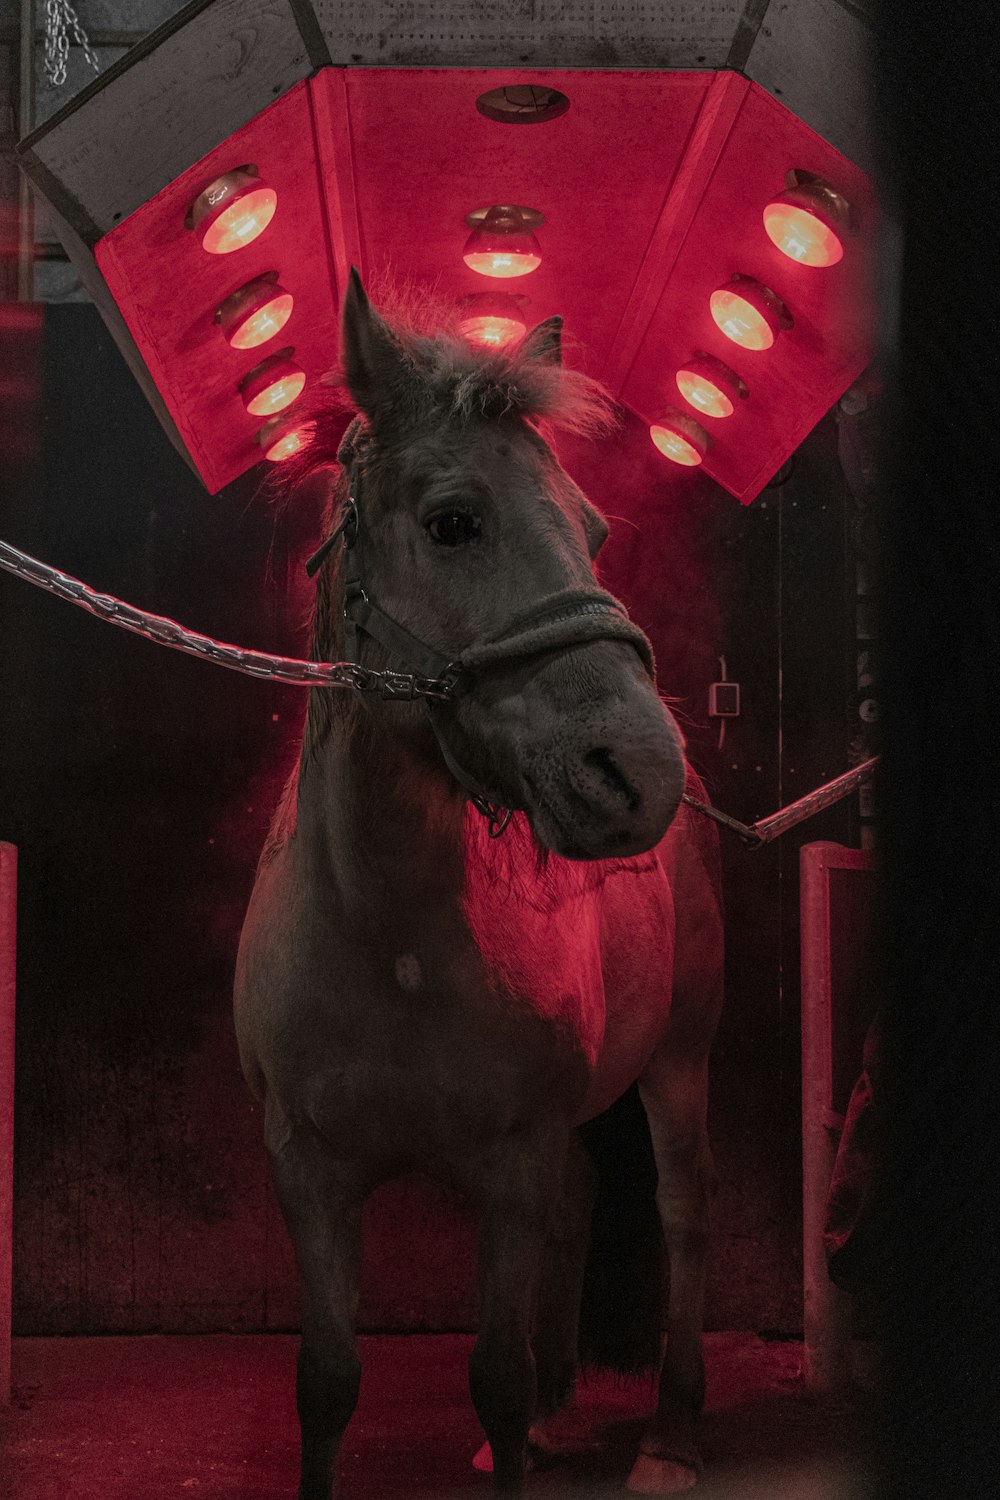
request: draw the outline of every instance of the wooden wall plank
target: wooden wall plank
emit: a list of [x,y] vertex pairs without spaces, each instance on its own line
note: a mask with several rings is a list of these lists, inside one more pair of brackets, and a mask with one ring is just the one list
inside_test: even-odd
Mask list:
[[313,0],[335,64],[398,67],[595,67],[662,68],[723,67],[742,14],[744,0],[677,0],[669,6],[642,0],[457,0],[425,0],[417,7],[394,0]]
[[868,91],[869,24],[860,0],[797,0],[793,3],[771,5],[744,64],[745,73],[849,159],[870,172],[874,164]]
[[205,7],[188,8],[179,19],[183,24],[165,27],[74,100],[72,104],[21,143],[25,169],[30,176],[37,161],[84,210],[100,235],[107,232],[310,72],[313,64],[288,0],[213,0]]

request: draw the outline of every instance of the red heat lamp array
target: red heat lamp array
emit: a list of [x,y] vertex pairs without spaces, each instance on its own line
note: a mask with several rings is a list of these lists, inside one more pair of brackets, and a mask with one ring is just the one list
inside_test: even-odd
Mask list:
[[[256,165],[248,164],[216,177],[194,200],[185,219],[185,227],[198,233],[203,250],[218,257],[236,253],[255,241],[266,231],[277,211],[277,192],[260,181]],[[297,423],[287,411],[298,399],[306,385],[306,373],[294,362],[294,345],[262,359],[235,382],[245,409],[250,416],[270,418],[255,435],[269,461],[285,460],[306,447],[316,428],[312,422]],[[227,296],[218,306],[213,319],[231,348],[238,353],[263,346],[283,330],[292,315],[295,300],[279,283],[276,270],[255,277]]]
[[[794,264],[814,268],[833,267],[843,259],[842,235],[851,231],[849,204],[829,183],[802,171],[789,173],[790,186],[763,208],[763,229],[774,246]],[[265,232],[277,210],[277,192],[260,182],[255,165],[246,165],[217,177],[193,202],[184,223],[199,234],[204,251],[221,256],[238,252]],[[255,435],[269,461],[280,462],[305,448],[316,428],[288,412],[306,388],[306,373],[294,362],[294,345],[262,359],[236,382],[247,414],[268,419]],[[533,230],[545,220],[536,209],[494,204],[467,216],[472,229],[463,251],[464,264],[482,276],[506,280],[528,275],[541,264],[541,250]],[[727,284],[710,293],[710,318],[725,338],[750,354],[767,351],[794,320],[783,299],[756,279],[736,272]],[[276,271],[253,278],[224,299],[215,312],[215,321],[234,351],[260,348],[284,329],[293,313],[293,298],[279,283]],[[751,392],[740,375],[717,357],[699,350],[676,371],[675,382],[682,398],[699,416],[724,421]],[[500,348],[523,336],[527,324],[514,297],[478,293],[464,300],[459,327],[469,340],[488,348]],[[652,442],[667,459],[684,467],[700,466],[712,440],[704,425],[672,406],[649,426]]]
[[[825,268],[834,266],[843,259],[842,235],[852,232],[849,203],[831,184],[802,171],[789,172],[790,186],[766,205],[763,212],[763,229],[774,246],[789,260],[806,267]],[[708,299],[711,319],[726,339],[752,354],[772,349],[781,332],[794,326],[794,319],[785,303],[773,290],[751,277],[736,272],[727,284],[714,290]],[[699,414],[719,421],[733,415],[737,401],[749,398],[749,388],[740,375],[715,356],[699,351],[676,371],[675,382],[682,397]],[[712,441],[706,428],[688,415],[671,406],[648,428],[656,448],[669,460],[686,467],[700,466]]]
[[[477,107],[499,75],[489,70],[445,70],[430,89],[422,69],[326,69],[298,82],[141,204],[119,216],[113,195],[103,207],[93,258],[132,340],[153,403],[171,436],[214,493],[248,469],[254,454],[279,463],[311,442],[311,396],[336,351],[339,310],[352,263],[369,279],[400,273],[412,287],[434,286],[455,305],[457,326],[475,347],[502,350],[547,316],[562,314],[573,335],[575,361],[637,415],[666,459],[709,476],[748,504],[869,361],[870,231],[878,211],[866,175],[757,86],[733,73],[625,72],[546,74],[546,86],[565,86],[573,103],[553,122],[512,133]],[[454,206],[478,203],[460,227]],[[614,152],[615,172],[597,170]]]
[[[544,216],[536,210],[519,206],[494,205],[469,213],[465,221],[472,229],[463,250],[463,262],[477,274],[506,281],[526,275],[541,266],[541,251],[533,230],[544,222]],[[517,300],[508,294],[475,294],[463,300],[459,327],[466,338],[487,348],[501,348],[519,339],[526,331],[526,322]]]
[[[185,228],[197,232],[204,251],[219,256],[234,254],[257,240],[268,228],[277,210],[277,192],[260,181],[256,165],[247,164],[216,177],[194,200],[185,219]],[[255,435],[268,461],[280,462],[303,450],[315,433],[315,422],[299,422],[289,410],[303,393],[308,377],[294,361],[295,348],[291,345],[261,360],[235,382],[247,414],[268,419]],[[468,222],[474,226],[462,254],[467,266],[483,275],[504,280],[525,275],[541,265],[540,247],[532,231],[544,218],[537,211],[502,205],[470,213]],[[276,270],[255,277],[224,298],[215,311],[214,320],[231,348],[238,353],[263,346],[283,330],[293,314],[294,298],[280,284]],[[467,339],[488,348],[501,348],[526,333],[526,321],[514,297],[478,293],[464,300],[459,327]]]

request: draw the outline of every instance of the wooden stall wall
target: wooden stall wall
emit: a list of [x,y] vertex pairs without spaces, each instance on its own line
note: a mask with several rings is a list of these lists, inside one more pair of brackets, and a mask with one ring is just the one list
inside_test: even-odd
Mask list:
[[[230,1017],[231,974],[239,927],[271,808],[291,761],[303,705],[299,690],[260,683],[154,647],[3,576],[0,608],[5,654],[0,712],[0,837],[19,845],[21,882],[14,1292],[20,1333],[248,1330],[294,1327],[297,1311],[291,1258],[268,1184],[260,1117],[240,1077]],[[845,493],[829,418],[799,451],[793,476],[745,510],[709,482],[665,466],[636,421],[596,447],[566,445],[568,466],[614,521],[603,574],[655,640],[663,690],[676,698],[693,760],[722,808],[750,822],[846,768],[854,705],[853,621],[845,581]],[[315,502],[278,511],[256,495],[253,476],[210,499],[162,435],[92,306],[49,307],[45,318],[42,453],[27,479],[0,499],[0,535],[101,588],[229,641],[292,653],[302,648],[309,591],[300,564],[318,533]],[[803,837],[851,840],[852,813],[842,806],[760,853],[724,841],[730,990],[714,1061],[712,1129],[720,1176],[708,1326],[794,1331],[800,1327],[797,863]],[[362,1323],[366,1328],[463,1329],[475,1320],[471,1227],[460,1201],[423,1183],[384,1188],[369,1209]],[[706,704],[721,658],[742,687],[743,715],[720,731]]]

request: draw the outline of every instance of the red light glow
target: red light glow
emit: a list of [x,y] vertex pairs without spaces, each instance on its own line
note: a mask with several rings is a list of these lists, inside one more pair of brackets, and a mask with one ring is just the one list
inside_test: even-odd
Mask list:
[[723,289],[711,293],[710,304],[712,317],[722,333],[733,342],[748,350],[761,351],[771,347],[775,339],[775,330],[764,316],[743,297],[736,293]]
[[243,285],[227,297],[216,310],[215,319],[228,343],[238,351],[257,347],[273,338],[286,324],[293,309],[293,298],[278,282],[277,272],[268,272]]
[[527,251],[496,250],[490,251],[467,253],[463,256],[465,263],[473,270],[480,274],[497,278],[514,278],[528,274],[541,264],[541,256]]
[[528,274],[542,264],[540,247],[525,218],[525,210],[503,206],[494,206],[487,211],[468,238],[463,253],[464,262],[478,274],[501,279],[515,278]]
[[[282,462],[302,451],[311,441],[316,431],[315,422],[306,422],[293,427],[287,428],[280,432],[273,442],[267,442],[264,457],[271,462]],[[266,428],[261,432],[267,432]]]
[[836,233],[814,214],[805,208],[777,200],[766,207],[763,216],[765,230],[772,243],[789,259],[806,266],[823,267],[834,265],[842,259],[843,247]]
[[275,414],[287,408],[300,395],[305,383],[305,376],[301,371],[276,380],[246,404],[249,414],[257,416],[266,416]]
[[511,318],[487,315],[470,317],[463,320],[460,325],[463,335],[471,341],[492,348],[501,348],[522,337],[526,325]]
[[685,467],[694,467],[701,464],[709,442],[707,433],[697,422],[681,413],[671,410],[650,426],[650,436],[657,449],[671,461]]
[[498,349],[506,346],[523,336],[526,330],[525,319],[521,310],[521,298],[497,290],[469,295],[462,300],[459,311],[459,328],[464,337],[473,343],[489,349]]
[[306,380],[305,374],[289,357],[293,352],[290,348],[264,360],[246,375],[240,383],[240,391],[246,410],[254,416],[272,416],[284,410],[294,402],[303,390]]
[[233,348],[240,350],[258,347],[271,339],[284,327],[290,317],[294,305],[292,296],[286,292],[280,292],[262,306],[251,312],[236,328],[228,340]]
[[733,403],[725,393],[706,376],[683,370],[677,373],[676,382],[681,395],[693,406],[705,415],[715,418],[722,418],[730,416],[734,409]]
[[698,353],[683,365],[676,374],[676,383],[681,394],[699,413],[720,420],[733,414],[736,401],[748,395],[747,387],[737,374],[720,360],[703,353]]
[[793,327],[793,320],[783,302],[775,293],[752,278],[736,274],[727,285],[714,291],[710,298],[711,316],[722,333],[733,342],[750,351],[762,351],[771,347],[780,331]]
[[203,248],[210,253],[221,255],[239,250],[259,237],[270,223],[276,210],[277,194],[272,188],[257,187],[247,191],[226,206],[208,225],[203,234],[202,241]]

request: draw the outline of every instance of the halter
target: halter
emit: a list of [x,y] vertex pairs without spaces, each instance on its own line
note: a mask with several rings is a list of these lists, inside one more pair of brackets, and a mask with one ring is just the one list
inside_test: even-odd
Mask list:
[[[610,595],[601,589],[560,589],[531,610],[514,617],[499,634],[464,649],[456,656],[447,655],[422,640],[377,605],[364,585],[362,555],[364,536],[359,501],[361,459],[356,441],[361,431],[360,417],[349,426],[337,456],[348,472],[348,497],[339,523],[305,564],[308,577],[314,577],[340,540],[353,567],[344,583],[345,653],[348,661],[360,666],[361,635],[372,638],[412,673],[440,680],[454,691],[467,690],[471,677],[500,664],[603,639],[626,641],[636,649],[650,678],[655,679],[652,647],[643,632],[629,620],[626,610]],[[447,744],[428,698],[429,719],[446,766],[489,825],[490,838],[498,838],[509,825],[514,809],[496,806],[482,786],[458,763]]]

